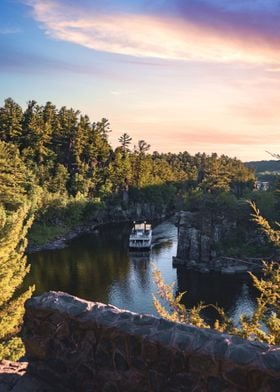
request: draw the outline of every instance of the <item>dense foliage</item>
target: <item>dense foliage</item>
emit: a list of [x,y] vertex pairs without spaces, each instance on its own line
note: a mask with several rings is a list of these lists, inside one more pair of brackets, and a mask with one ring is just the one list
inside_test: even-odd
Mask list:
[[30,297],[32,292],[32,287],[23,293],[20,288],[24,278],[29,269],[26,264],[26,258],[24,255],[26,244],[26,237],[27,231],[32,222],[31,200],[33,199],[32,188],[32,176],[23,163],[20,158],[16,148],[0,141],[0,165],[1,169],[0,174],[0,359],[6,358],[15,360],[22,356],[24,352],[22,342],[17,336],[24,311],[23,305],[26,299]]
[[149,153],[150,147],[144,140],[139,140],[131,152],[131,138],[126,132],[119,137],[120,147],[113,150],[108,141],[108,136],[111,131],[109,122],[105,119],[92,123],[87,115],[82,115],[79,111],[63,107],[59,109],[49,102],[42,106],[33,101],[29,102],[26,110],[23,109],[10,98],[5,100],[4,106],[0,108],[0,140],[16,145],[27,166],[35,173],[38,184],[43,187],[45,192],[75,197],[78,195],[87,198],[99,197],[103,198],[119,191],[127,184],[131,187],[141,188],[152,185],[159,185],[169,183],[180,183],[184,182],[186,187],[194,187],[198,186],[206,192],[214,192],[220,190],[230,190],[239,195],[245,188],[252,187],[255,175],[238,160],[224,156],[218,157],[215,153],[210,156],[198,153],[194,157],[186,152],[175,154],[161,154],[157,152]]

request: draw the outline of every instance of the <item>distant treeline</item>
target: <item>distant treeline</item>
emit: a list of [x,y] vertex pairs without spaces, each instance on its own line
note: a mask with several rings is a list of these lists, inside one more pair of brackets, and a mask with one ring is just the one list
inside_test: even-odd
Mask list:
[[261,161],[254,161],[246,162],[245,165],[250,169],[252,169],[256,171],[256,173],[273,172],[279,172],[280,174],[280,161],[278,160],[269,160],[265,161],[263,160]]

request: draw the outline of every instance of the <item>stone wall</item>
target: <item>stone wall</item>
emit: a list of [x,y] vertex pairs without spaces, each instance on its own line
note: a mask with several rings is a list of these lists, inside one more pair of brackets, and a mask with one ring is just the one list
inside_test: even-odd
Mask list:
[[3,392],[56,392],[55,389],[50,386],[48,382],[45,382],[38,378],[28,373],[28,363],[24,362],[14,362],[3,360],[0,363],[0,391]]
[[214,391],[280,391],[280,350],[260,343],[255,343],[212,331],[173,323],[152,316],[142,315],[120,310],[112,306],[84,301],[64,293],[51,292],[27,301],[23,332],[23,336],[30,373],[41,377],[54,386],[56,391],[62,389],[85,392],[94,391],[167,391]]

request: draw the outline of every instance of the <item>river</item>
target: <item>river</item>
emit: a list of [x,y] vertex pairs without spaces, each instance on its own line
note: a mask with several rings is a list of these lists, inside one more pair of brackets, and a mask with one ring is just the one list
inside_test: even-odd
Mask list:
[[[130,228],[128,224],[116,224],[103,226],[91,234],[84,235],[72,240],[67,248],[50,251],[42,251],[28,255],[28,260],[32,267],[26,283],[36,285],[35,295],[49,290],[64,291],[88,300],[112,304],[120,308],[138,312],[156,314],[152,300],[152,293],[157,292],[153,279],[152,272],[154,267],[160,270],[166,283],[174,283],[174,290],[187,291],[184,297],[184,301],[187,306],[192,306],[201,301],[208,303],[218,303],[237,321],[241,313],[249,314],[253,311],[254,305],[255,292],[252,287],[251,280],[247,275],[230,276],[214,274],[201,274],[172,267],[172,257],[176,255],[177,245],[177,229],[171,221],[166,221],[153,227],[153,246],[149,255],[141,256],[129,253],[127,247]],[[211,321],[216,316],[210,311],[205,314]]]

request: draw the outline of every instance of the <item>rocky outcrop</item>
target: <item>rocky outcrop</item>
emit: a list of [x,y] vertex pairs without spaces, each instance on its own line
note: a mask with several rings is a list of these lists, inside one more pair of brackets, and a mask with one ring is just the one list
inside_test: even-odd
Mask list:
[[[215,215],[208,213],[182,211],[177,215],[178,239],[177,255],[173,259],[173,267],[182,266],[202,272],[206,273],[211,272],[218,272],[230,274],[237,273],[243,273],[249,271],[257,271],[261,270],[263,266],[262,262],[262,258],[234,257],[228,257],[226,248],[222,246],[224,240],[240,236],[237,232],[237,221],[228,218],[224,215]],[[255,231],[251,235],[259,238]],[[251,234],[247,232],[248,237]]]
[[280,387],[280,352],[278,348],[248,341],[210,330],[204,330],[190,326],[172,323],[149,315],[142,315],[120,310],[112,306],[84,301],[64,293],[51,292],[31,299],[26,303],[26,311],[23,330],[23,338],[29,363],[28,369],[29,373],[46,380],[51,385],[55,385],[57,391],[66,388],[72,391],[137,391],[146,392],[161,391],[165,392],[190,391],[265,391],[269,392],[278,391]]
[[177,258],[185,260],[189,260],[207,262],[216,257],[215,245],[220,243],[228,234],[233,229],[236,227],[236,222],[230,222],[224,217],[215,217],[215,219],[209,215],[203,215],[199,213],[195,213],[182,211],[178,215],[178,241]]

